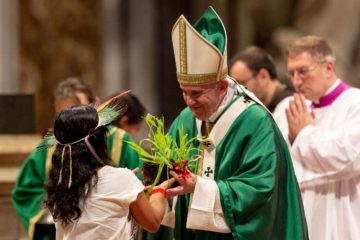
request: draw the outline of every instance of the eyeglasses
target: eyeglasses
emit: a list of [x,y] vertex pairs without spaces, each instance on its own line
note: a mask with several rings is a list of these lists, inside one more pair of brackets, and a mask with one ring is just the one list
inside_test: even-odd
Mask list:
[[315,68],[319,65],[311,65],[313,66],[309,66],[301,67],[297,69],[290,71],[288,71],[287,76],[289,79],[293,79],[295,77],[295,73],[297,73],[297,76],[302,79],[305,79],[311,71],[315,70]]

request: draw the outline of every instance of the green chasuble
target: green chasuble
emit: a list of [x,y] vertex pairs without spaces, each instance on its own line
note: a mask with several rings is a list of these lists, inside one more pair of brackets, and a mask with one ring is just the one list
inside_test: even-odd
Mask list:
[[[26,160],[22,166],[17,178],[16,184],[11,194],[14,207],[18,214],[20,220],[24,226],[28,233],[29,239],[41,240],[50,239],[55,239],[55,228],[54,224],[41,224],[37,223],[43,216],[46,211],[42,207],[42,203],[44,199],[44,184],[47,177],[48,170],[51,168],[51,157],[55,147],[51,149],[34,149],[30,156]],[[131,148],[127,142],[133,139],[123,130],[113,126],[109,126],[107,141],[109,155],[116,165],[133,169],[137,167],[143,167],[137,153]]]
[[[189,195],[179,196],[176,204],[175,239],[180,240],[184,239],[189,240],[193,239],[204,240],[216,239],[279,240],[291,240],[308,239],[307,228],[299,189],[286,143],[272,118],[264,108],[257,104],[253,104],[248,107],[230,124],[227,132],[215,148],[215,155],[214,178],[219,189],[221,204],[225,220],[231,231],[230,235],[226,234],[206,231],[186,229],[186,225],[189,202]],[[185,108],[170,127],[170,134],[178,140],[178,130],[182,125],[190,138],[197,136],[198,132],[196,121],[189,108]],[[237,104],[236,100],[231,104]],[[195,145],[199,145],[198,141]]]

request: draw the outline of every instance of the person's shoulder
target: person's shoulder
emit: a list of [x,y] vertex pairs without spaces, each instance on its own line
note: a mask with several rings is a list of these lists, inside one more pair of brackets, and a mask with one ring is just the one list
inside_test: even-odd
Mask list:
[[360,101],[360,98],[358,98],[360,95],[360,89],[358,88],[352,87],[345,91],[343,95],[345,96],[343,97],[347,97],[350,98],[355,97],[356,100]]
[[256,122],[262,119],[266,119],[270,117],[270,114],[267,109],[266,109],[262,106],[259,104],[252,104],[251,106],[247,107],[247,109],[241,114],[240,114],[238,118],[245,118],[246,121],[251,121]]
[[352,87],[343,92],[335,101],[334,104],[331,105],[333,109],[334,108],[340,107],[343,108],[360,108],[360,89],[358,88]]
[[188,123],[192,121],[193,119],[194,121],[194,116],[189,107],[187,107],[183,109],[176,118],[176,120],[174,121],[186,122]]
[[[100,183],[102,187],[102,191],[111,190],[112,193],[116,193],[122,199],[128,197],[129,191],[134,193],[131,199],[136,199],[137,194],[142,191],[144,187],[140,180],[136,176],[130,169],[124,168],[115,167],[107,165],[103,167],[98,171],[99,184]],[[122,187],[115,187],[118,183],[121,183]]]
[[119,137],[123,140],[127,141],[132,140],[132,139],[128,133],[125,130],[118,127],[116,126],[110,125],[107,127],[108,131],[108,137],[112,138],[113,137]]
[[118,167],[114,167],[109,165],[107,165],[103,167],[99,170],[100,175],[114,176],[118,176],[123,178],[127,178],[132,177],[136,178],[135,174],[129,169],[127,168]]
[[112,125],[108,125],[107,128],[108,132],[110,135],[116,133],[126,133],[125,130],[122,129],[116,126]]
[[294,90],[290,88],[287,85],[287,87],[275,94],[275,95],[269,106],[270,111],[274,112],[277,107],[284,99],[288,99],[292,97],[294,93]]
[[32,151],[27,158],[25,162],[33,161],[37,162],[41,161],[45,161],[48,155],[51,154],[52,154],[53,150],[52,148],[44,147],[42,143],[39,143]]
[[[241,136],[249,135],[253,135],[254,133],[259,134],[260,131],[262,136],[263,135],[274,133],[273,129],[275,123],[267,109],[262,106],[258,104],[252,104],[236,118],[232,124],[230,132],[233,134]],[[269,137],[272,135],[268,135]]]
[[276,106],[273,112],[273,116],[274,115],[281,113],[279,114],[285,114],[285,110],[289,105],[290,100],[294,98],[293,97],[292,95],[287,97],[286,97],[281,100]]
[[189,107],[184,108],[180,113],[179,116],[187,118],[190,117],[194,118],[192,117],[194,117],[192,112],[191,111]]

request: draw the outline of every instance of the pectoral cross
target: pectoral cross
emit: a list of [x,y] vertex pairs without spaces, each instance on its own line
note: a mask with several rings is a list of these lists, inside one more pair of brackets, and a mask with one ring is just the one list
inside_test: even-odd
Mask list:
[[204,171],[204,173],[208,178],[209,176],[209,175],[213,173],[213,170],[209,167],[206,168],[208,169]]
[[208,141],[204,141],[202,144],[207,148],[209,148],[211,145],[212,144]]

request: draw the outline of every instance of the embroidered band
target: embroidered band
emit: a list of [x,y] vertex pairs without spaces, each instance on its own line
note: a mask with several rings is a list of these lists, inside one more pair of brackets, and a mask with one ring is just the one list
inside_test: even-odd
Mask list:
[[183,74],[178,72],[177,75],[178,82],[181,84],[188,85],[201,85],[210,83],[217,82],[217,80],[225,79],[227,75],[227,69],[226,69],[222,71],[222,72],[219,79],[217,79],[217,73],[203,74]]

